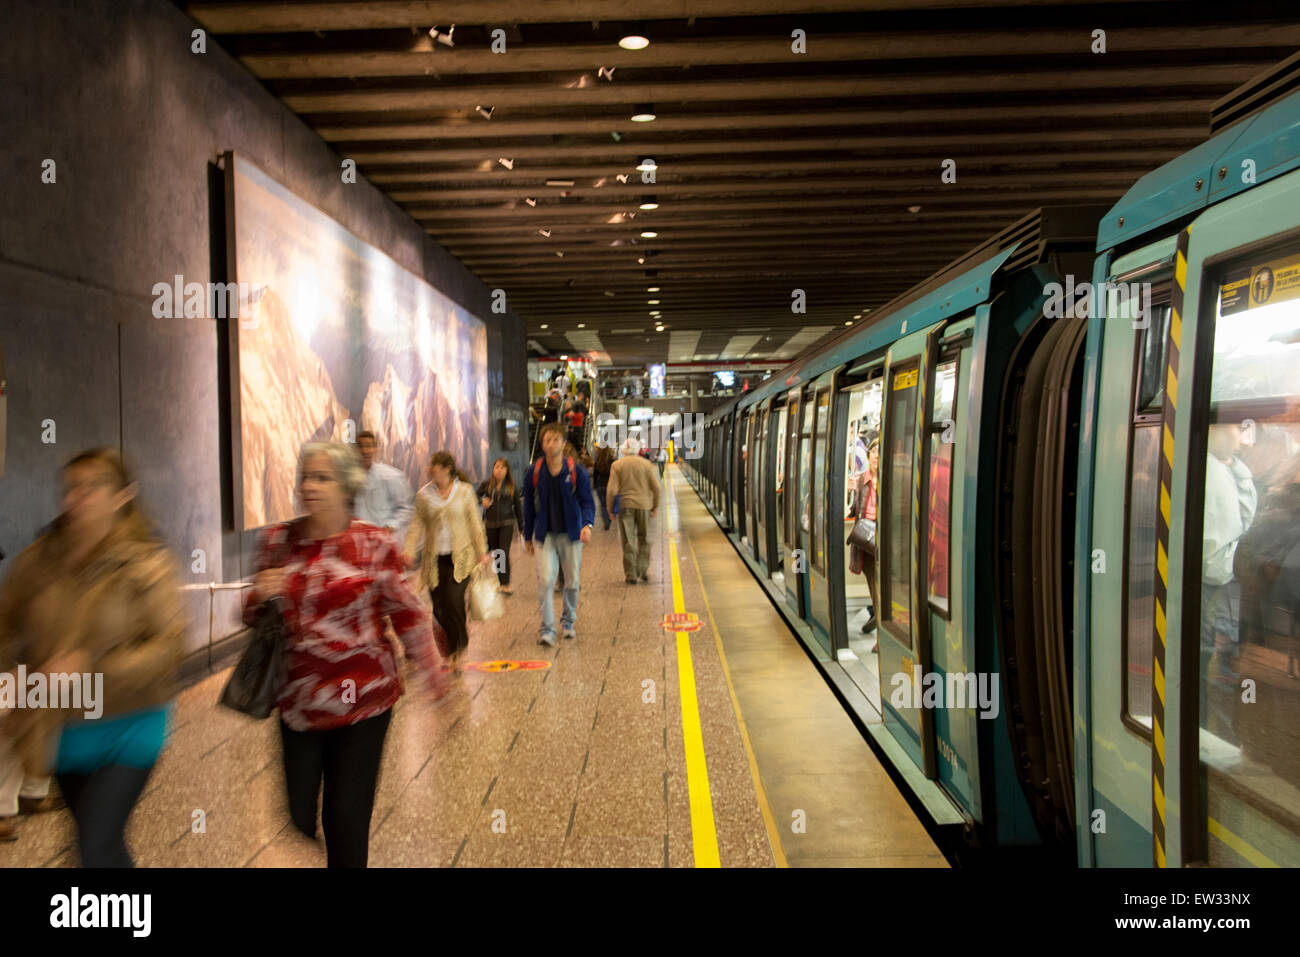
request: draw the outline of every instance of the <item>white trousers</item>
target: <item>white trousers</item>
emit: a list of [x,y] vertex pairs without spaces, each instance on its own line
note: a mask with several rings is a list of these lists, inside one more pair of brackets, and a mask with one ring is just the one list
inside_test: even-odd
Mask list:
[[0,731],[0,817],[13,816],[18,814],[20,797],[27,798],[42,799],[48,795],[51,779],[47,777],[30,777],[25,775],[21,761],[10,745],[8,740]]

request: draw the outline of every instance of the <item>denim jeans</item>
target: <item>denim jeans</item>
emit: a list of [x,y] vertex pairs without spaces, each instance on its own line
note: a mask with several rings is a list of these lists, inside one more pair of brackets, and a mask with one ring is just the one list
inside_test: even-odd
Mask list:
[[575,626],[578,600],[582,542],[571,542],[566,533],[548,533],[544,541],[537,544],[539,555],[538,567],[539,579],[538,595],[541,618],[541,634],[554,636],[556,632],[554,619],[553,590],[561,565],[563,566],[565,586],[561,626],[567,629]]
[[607,491],[607,485],[602,485],[594,488],[595,494],[604,523],[608,526],[611,522],[611,517],[608,510],[606,491]]

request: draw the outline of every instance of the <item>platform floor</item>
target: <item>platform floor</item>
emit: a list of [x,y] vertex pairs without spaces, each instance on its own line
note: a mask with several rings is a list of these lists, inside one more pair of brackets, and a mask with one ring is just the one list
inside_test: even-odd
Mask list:
[[[463,672],[458,689],[436,703],[407,696],[397,705],[388,736],[372,825],[370,866],[623,866],[628,867],[947,866],[943,857],[799,644],[683,477],[669,465],[663,506],[651,523],[653,547],[649,584],[625,585],[617,526],[597,529],[583,556],[577,638],[550,649],[538,644],[535,564],[514,540],[514,588],[504,620],[471,624],[470,661],[547,661],[550,668]],[[221,672],[182,693],[168,743],[128,827],[128,841],[140,867],[324,866],[324,842],[302,838],[288,820],[276,722],[250,720],[214,704],[227,675]],[[1,867],[76,866],[75,834],[68,812],[22,817],[18,842],[0,845]],[[700,628],[679,634],[662,628],[664,615],[675,610],[698,615]]]

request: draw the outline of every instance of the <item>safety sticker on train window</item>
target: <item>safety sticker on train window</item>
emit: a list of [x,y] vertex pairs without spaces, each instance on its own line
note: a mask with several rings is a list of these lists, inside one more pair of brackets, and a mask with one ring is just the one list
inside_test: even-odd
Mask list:
[[911,369],[906,371],[898,373],[894,376],[893,387],[894,391],[915,387],[918,380],[918,369]]
[[1266,305],[1300,298],[1300,253],[1247,267],[1231,270],[1220,285],[1220,315],[1229,315]]

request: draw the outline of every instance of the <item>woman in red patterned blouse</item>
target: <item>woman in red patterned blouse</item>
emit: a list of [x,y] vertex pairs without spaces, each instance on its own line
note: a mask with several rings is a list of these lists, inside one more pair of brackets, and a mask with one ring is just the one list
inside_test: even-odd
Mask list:
[[245,603],[244,620],[252,625],[261,602],[277,597],[285,621],[287,682],[279,697],[287,789],[292,820],[301,832],[315,839],[317,795],[324,777],[323,823],[329,867],[365,867],[368,859],[368,835],[384,741],[393,706],[402,692],[394,649],[384,636],[384,619],[387,615],[429,692],[440,684],[431,617],[406,583],[400,551],[392,533],[351,518],[351,501],[364,483],[365,473],[353,449],[337,442],[307,444],[300,455],[298,488],[307,516],[265,530],[256,563],[255,585]]

